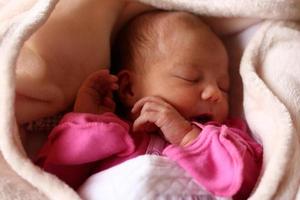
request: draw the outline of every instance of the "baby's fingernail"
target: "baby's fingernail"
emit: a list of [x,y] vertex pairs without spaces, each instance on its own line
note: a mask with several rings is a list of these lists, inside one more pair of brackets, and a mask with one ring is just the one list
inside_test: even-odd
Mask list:
[[134,106],[131,110],[132,114],[135,110],[135,107]]
[[110,87],[114,90],[115,90],[119,88],[120,87],[116,84],[114,84]]
[[111,79],[116,81],[117,79],[118,81],[118,77],[114,75],[111,75]]

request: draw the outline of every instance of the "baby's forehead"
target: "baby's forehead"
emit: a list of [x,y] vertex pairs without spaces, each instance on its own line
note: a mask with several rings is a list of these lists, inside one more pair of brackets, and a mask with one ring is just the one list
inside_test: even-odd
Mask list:
[[173,35],[171,34],[190,32],[196,32],[200,33],[201,32],[205,33],[209,32],[209,30],[208,26],[204,23],[202,21],[198,16],[189,13],[181,12],[175,12],[173,13],[169,13],[161,16],[156,19],[157,21],[153,27],[154,28],[156,32],[158,32],[157,36],[165,35],[166,37]]
[[[131,36],[135,42],[144,44],[136,46],[137,48],[155,51],[155,50],[159,51],[159,47],[166,45],[171,43],[171,47],[169,45],[168,48],[175,47],[174,46],[174,42],[180,46],[185,40],[185,38],[192,37],[197,38],[197,40],[208,40],[212,41],[214,37],[213,38],[213,33],[207,25],[197,16],[189,13],[183,12],[162,12],[156,13],[147,14],[138,19],[137,28],[136,34]],[[133,38],[141,38],[137,40]]]
[[[179,12],[159,11],[157,12],[151,12],[137,17],[131,24],[127,32],[129,46],[133,53],[131,59],[139,63],[151,61],[152,62],[168,55],[170,51],[176,51],[183,48],[184,43],[189,45],[189,44],[197,42],[198,46],[197,48],[206,48],[202,46],[207,44],[211,47],[214,46],[213,38],[216,38],[208,26],[197,16],[193,14],[184,12]],[[188,41],[187,38],[194,38]],[[206,40],[206,43],[200,40]]]
[[173,33],[177,33],[187,31],[197,31],[208,32],[209,30],[208,26],[201,20],[199,16],[189,13],[185,12],[167,11],[160,11],[156,12],[152,12],[144,14],[138,17],[133,24],[132,28],[137,30],[133,32],[136,34],[131,36],[134,37],[141,35],[145,35],[153,39],[157,38],[158,40],[163,34],[168,35]]

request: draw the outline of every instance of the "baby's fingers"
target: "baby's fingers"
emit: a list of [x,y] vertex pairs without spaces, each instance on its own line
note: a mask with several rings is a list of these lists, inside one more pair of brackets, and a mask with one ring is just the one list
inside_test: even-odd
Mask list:
[[166,102],[159,97],[153,96],[147,96],[149,97],[145,97],[137,101],[134,105],[131,111],[133,113],[137,113],[141,111],[143,107],[146,103],[152,103],[156,105],[166,106],[167,104]]
[[98,90],[100,90],[104,88],[112,90],[114,90],[118,89],[118,80],[117,76],[109,74],[107,76],[103,77],[98,77],[98,79],[94,82],[93,87]]
[[110,87],[111,90],[117,90],[119,87],[119,85],[115,82],[111,84]]
[[[86,80],[83,85],[86,87],[92,88],[98,90],[103,89],[101,88],[111,89],[115,89],[118,80],[117,76],[110,74],[108,70],[106,69],[101,69],[91,74]],[[110,86],[113,85],[113,87]]]
[[108,69],[102,69],[100,70],[99,70],[89,75],[85,82],[87,84],[92,84],[96,82],[98,82],[99,79],[108,79],[106,78],[110,76],[109,71]]
[[112,98],[110,97],[105,97],[103,100],[102,105],[100,105],[106,108],[108,108],[106,109],[112,112],[115,110],[116,105]]
[[138,100],[134,105],[132,108],[131,112],[133,113],[137,113],[140,112],[143,106],[146,102],[146,98],[141,98],[143,99]]
[[157,130],[159,128],[155,125],[155,121],[157,117],[157,114],[154,112],[148,112],[144,114],[139,116],[134,122],[133,125],[133,131],[135,132],[139,131],[152,132]]

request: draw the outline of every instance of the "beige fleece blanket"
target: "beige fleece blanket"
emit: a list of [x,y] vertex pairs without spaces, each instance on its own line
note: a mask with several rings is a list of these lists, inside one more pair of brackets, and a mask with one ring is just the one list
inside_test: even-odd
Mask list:
[[[141,0],[142,2],[166,9],[185,10],[199,14],[209,16],[238,17],[260,17],[266,20],[251,37],[242,55],[242,59],[239,66],[243,85],[243,111],[251,130],[256,138],[261,141],[264,147],[264,153],[263,168],[259,182],[250,199],[260,200],[275,199],[300,199],[300,118],[300,27],[297,23],[290,21],[272,21],[272,19],[293,20],[300,20],[300,2],[296,0],[208,0]],[[52,175],[44,172],[33,164],[28,158],[21,143],[20,137],[15,118],[14,106],[15,92],[15,72],[17,59],[23,44],[47,19],[53,10],[58,0],[0,0],[0,89],[1,93],[0,98],[0,147],[2,156],[0,158],[0,199],[7,200],[18,199],[22,200],[43,199],[52,199],[73,200],[80,199],[77,193]],[[234,41],[239,43],[238,39]]]

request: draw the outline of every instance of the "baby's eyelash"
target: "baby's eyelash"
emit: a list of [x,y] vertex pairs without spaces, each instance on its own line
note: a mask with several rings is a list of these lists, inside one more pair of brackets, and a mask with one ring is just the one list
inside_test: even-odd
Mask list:
[[227,80],[220,80],[222,81],[218,81],[218,87],[219,87],[221,91],[228,93],[230,89],[230,82]]
[[229,88],[221,87],[219,85],[220,90],[225,93],[229,93]]
[[187,82],[195,83],[199,82],[200,78],[200,77],[189,78],[188,76],[182,76],[174,74],[173,76],[176,78],[183,80]]
[[176,76],[179,78],[185,81],[189,82],[194,83],[198,82],[199,79],[198,78],[194,79],[189,79],[182,77]]

